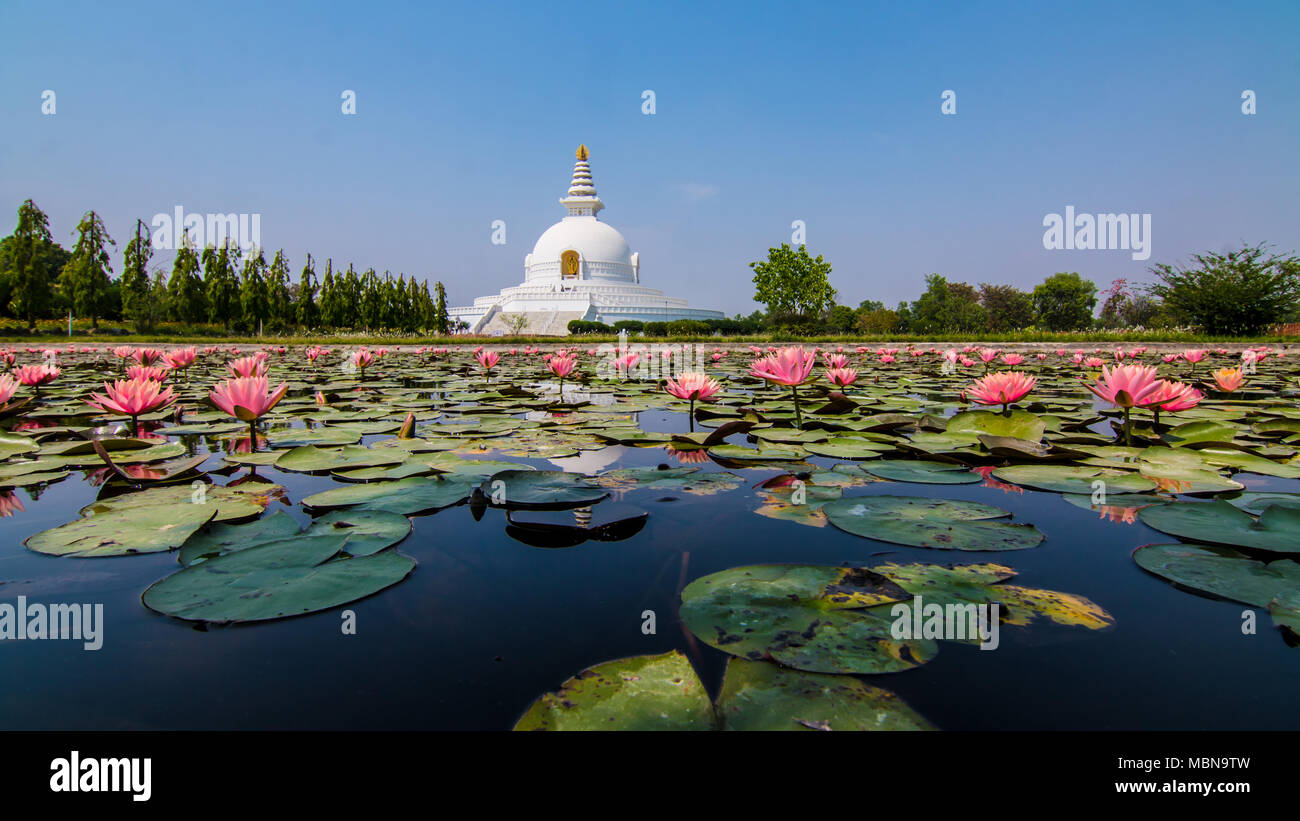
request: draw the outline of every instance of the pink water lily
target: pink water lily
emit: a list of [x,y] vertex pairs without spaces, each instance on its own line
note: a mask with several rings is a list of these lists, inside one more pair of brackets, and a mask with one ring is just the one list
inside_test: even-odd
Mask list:
[[486,350],[479,350],[476,354],[476,359],[486,374],[490,375],[491,370],[500,362],[500,355],[494,351]]
[[243,378],[265,376],[267,369],[264,356],[251,355],[230,361],[226,365],[233,376]]
[[1018,401],[1034,389],[1037,381],[1036,377],[1016,371],[1003,371],[985,375],[973,383],[966,389],[966,393],[974,402],[985,405],[1001,405],[1004,413],[1009,410],[1009,405]]
[[1159,425],[1159,415],[1161,411],[1174,413],[1190,409],[1196,406],[1203,397],[1202,393],[1190,385],[1175,381],[1167,380],[1161,380],[1160,387],[1148,397],[1149,405],[1152,411],[1155,424]]
[[562,404],[564,400],[563,387],[564,379],[574,371],[577,365],[577,360],[575,356],[570,356],[563,352],[552,355],[548,354],[546,358],[546,367],[559,379],[559,400]]
[[257,435],[256,422],[274,407],[283,398],[288,388],[288,383],[281,383],[274,391],[270,391],[268,379],[264,376],[230,378],[220,383],[209,393],[209,399],[219,408],[226,413],[249,424],[251,447],[256,448]]
[[837,386],[842,388],[850,385],[856,381],[858,376],[858,371],[851,368],[844,367],[828,369],[825,374],[828,381]]
[[755,360],[751,365],[749,375],[791,388],[796,417],[796,427],[801,429],[801,417],[798,399],[797,386],[807,381],[815,363],[815,352],[806,352],[802,347],[793,346],[782,348],[773,353]]
[[33,388],[36,395],[39,396],[39,387],[52,381],[61,375],[61,371],[57,366],[46,364],[40,365],[27,365],[17,368],[14,373],[15,378],[23,385]]
[[150,348],[136,348],[131,355],[138,364],[148,366],[153,364],[163,358],[164,352],[158,349]]
[[195,362],[197,355],[196,347],[186,347],[167,352],[164,356],[164,360],[169,368],[173,370],[182,370],[191,366]]
[[670,378],[665,381],[665,390],[671,395],[680,399],[686,400],[690,403],[688,417],[690,424],[690,429],[693,433],[694,409],[695,401],[708,401],[721,390],[721,385],[716,380],[701,372],[689,371],[680,374],[675,380]]
[[165,367],[135,365],[127,367],[127,380],[132,380],[145,379],[160,383],[165,380],[169,373],[169,369]]
[[1131,444],[1131,434],[1130,413],[1132,408],[1149,406],[1155,394],[1160,388],[1163,381],[1159,377],[1154,367],[1138,364],[1116,365],[1111,368],[1103,367],[1101,376],[1094,385],[1085,385],[1093,394],[1124,410],[1124,428],[1126,445]]
[[805,352],[802,347],[783,347],[776,352],[757,359],[750,365],[750,375],[784,386],[795,387],[807,381],[815,363],[815,355],[811,352]]
[[0,405],[5,405],[12,399],[17,390],[19,383],[14,380],[8,373],[0,375]]
[[98,409],[106,412],[130,417],[132,433],[138,432],[138,417],[143,414],[152,412],[168,405],[175,401],[176,397],[171,387],[163,388],[160,382],[142,377],[116,381],[112,384],[104,383],[105,394],[92,393],[88,404]]

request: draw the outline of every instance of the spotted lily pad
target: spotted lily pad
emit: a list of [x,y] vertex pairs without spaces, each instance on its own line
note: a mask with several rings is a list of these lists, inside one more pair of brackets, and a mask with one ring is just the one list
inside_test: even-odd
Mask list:
[[711,730],[715,727],[714,711],[706,690],[686,657],[676,650],[660,655],[635,657],[606,662],[586,670],[564,682],[559,692],[545,694],[530,707],[515,725],[514,730]]
[[731,657],[728,662],[717,707],[721,729],[735,731],[767,731],[848,730],[861,731],[934,730],[933,726],[892,692],[866,684],[850,676],[817,674],[787,669],[770,663]]
[[890,633],[892,621],[886,614],[870,614],[860,608],[911,597],[889,579],[861,568],[784,565],[739,567],[696,579],[683,590],[680,617],[689,630],[707,644],[730,654],[753,660],[768,660],[806,671],[828,673],[884,673],[911,669],[932,659],[938,647],[930,640],[894,640]]
[[842,530],[865,538],[917,547],[983,551],[1019,550],[1033,547],[1043,541],[1044,535],[1031,525],[986,521],[1010,516],[1006,510],[979,503],[932,498],[882,495],[849,497],[823,505],[822,511],[829,522]]

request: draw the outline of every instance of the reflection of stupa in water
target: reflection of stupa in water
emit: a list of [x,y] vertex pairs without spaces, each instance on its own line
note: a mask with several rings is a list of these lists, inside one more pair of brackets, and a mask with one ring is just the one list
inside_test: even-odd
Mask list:
[[586,146],[579,146],[568,195],[559,202],[567,208],[567,215],[541,235],[530,254],[525,257],[525,281],[493,295],[476,298],[472,306],[450,308],[451,319],[465,321],[473,333],[488,334],[513,332],[509,320],[522,314],[528,321],[522,332],[533,335],[565,335],[570,320],[580,319],[610,324],[622,320],[658,321],[722,319],[722,312],[690,308],[686,300],[664,296],[663,292],[640,284],[640,261],[620,232],[595,216],[604,207],[593,184]]

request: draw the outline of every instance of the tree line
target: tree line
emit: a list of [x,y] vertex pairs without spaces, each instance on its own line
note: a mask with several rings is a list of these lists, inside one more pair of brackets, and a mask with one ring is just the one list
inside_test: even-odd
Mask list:
[[1300,259],[1293,254],[1278,254],[1262,243],[1229,251],[1194,254],[1186,264],[1157,263],[1148,268],[1155,282],[1132,286],[1127,279],[1116,279],[1105,291],[1076,272],[1056,272],[1029,291],[1005,284],[954,282],[936,272],[925,277],[925,291],[914,301],[902,301],[892,310],[879,301],[864,300],[856,308],[835,303],[837,292],[830,284],[831,265],[820,256],[812,257],[804,246],[795,249],[786,244],[769,250],[768,259],[750,263],[756,290],[754,299],[768,308],[745,319],[782,335],[843,334],[993,334],[1028,330],[1059,331],[1188,328],[1219,336],[1258,335],[1274,325],[1300,320]]
[[110,249],[116,245],[96,211],[87,212],[76,227],[76,243],[70,252],[53,239],[47,217],[29,198],[20,206],[15,232],[0,240],[0,313],[24,321],[31,330],[38,319],[55,319],[71,313],[97,327],[101,319],[127,322],[145,334],[165,322],[221,325],[228,333],[280,332],[321,328],[446,333],[451,330],[445,287],[437,281],[431,295],[428,282],[376,270],[335,269],[331,260],[325,260],[323,274],[310,254],[295,280],[283,250],[276,251],[269,263],[262,248],[245,252],[228,241],[198,249],[188,239],[178,248],[169,273],[160,267],[150,269],[153,251],[149,228],[140,219],[123,252],[121,277],[114,278]]

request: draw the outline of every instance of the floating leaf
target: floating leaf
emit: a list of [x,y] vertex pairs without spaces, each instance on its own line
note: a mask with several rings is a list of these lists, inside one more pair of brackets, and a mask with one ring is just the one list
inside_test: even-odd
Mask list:
[[186,567],[147,588],[142,597],[143,604],[158,613],[187,620],[220,623],[270,620],[305,614],[353,602],[400,582],[415,568],[415,561],[391,549],[358,558],[339,552],[347,540],[346,535],[329,533],[322,535],[300,535],[213,557]]
[[922,460],[882,460],[864,466],[864,470],[874,476],[895,481],[932,484],[962,484],[982,482],[982,477],[964,465]]
[[104,511],[31,536],[24,543],[29,549],[44,554],[85,558],[97,558],[170,551],[177,548],[198,529],[217,514],[217,505],[184,505],[129,507]]
[[608,493],[583,475],[556,471],[505,470],[494,474],[482,482],[480,490],[492,505],[511,508],[537,508],[581,506],[594,503],[606,497]]
[[1289,559],[1280,559],[1266,563],[1229,548],[1202,544],[1147,544],[1134,551],[1133,558],[1142,569],[1187,588],[1258,607],[1266,607],[1280,594],[1289,590],[1300,590],[1300,565]]
[[635,657],[606,662],[585,670],[564,683],[559,692],[545,694],[534,703],[516,723],[514,730],[712,730],[715,724],[714,710],[703,685],[686,657],[676,650],[660,655]]
[[472,488],[468,483],[437,477],[414,477],[393,481],[375,482],[336,488],[308,496],[302,500],[303,506],[313,509],[325,509],[358,505],[374,510],[382,510],[405,515],[412,515],[457,504],[468,497]]
[[1043,535],[1031,525],[984,521],[1009,516],[1007,511],[981,503],[930,498],[882,495],[849,497],[823,505],[822,512],[830,523],[849,533],[871,539],[910,546],[945,549],[991,551],[1016,550],[1034,547],[1044,539]]
[[1014,409],[1007,414],[992,411],[974,410],[959,413],[950,418],[946,429],[948,433],[987,434],[1000,437],[1007,437],[1034,442],[1040,441],[1046,428],[1044,421],[1035,414],[1022,410]]
[[848,676],[818,674],[786,669],[770,663],[731,657],[728,662],[716,710],[723,729],[735,731],[816,730],[888,731],[893,730],[931,730],[935,728],[893,693]]
[[1175,503],[1147,508],[1139,514],[1142,522],[1161,532],[1190,540],[1287,553],[1300,553],[1300,509],[1283,505],[1270,505],[1264,509],[1258,519],[1222,500],[1203,503]]
[[1130,472],[1091,467],[1033,464],[1002,467],[991,472],[997,479],[1037,490],[1058,492],[1092,494],[1095,483],[1101,482],[1107,494],[1144,493],[1156,489],[1156,482]]

